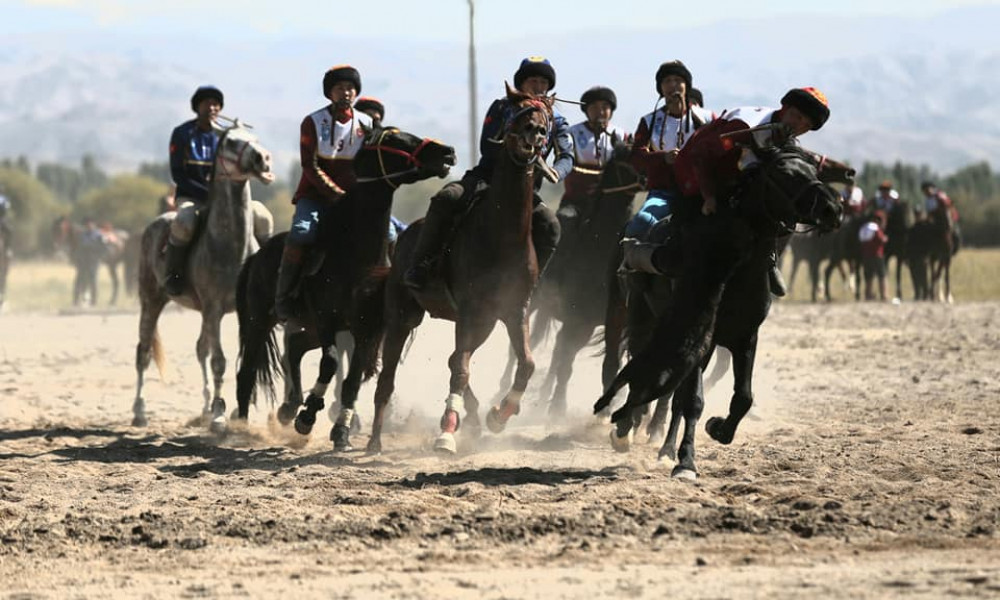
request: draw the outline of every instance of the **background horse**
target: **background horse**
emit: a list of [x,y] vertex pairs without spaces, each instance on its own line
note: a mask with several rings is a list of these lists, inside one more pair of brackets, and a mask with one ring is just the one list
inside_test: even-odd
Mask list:
[[109,226],[100,228],[72,222],[68,217],[62,216],[53,221],[52,234],[53,243],[56,249],[65,252],[76,271],[73,287],[73,305],[78,306],[88,299],[91,306],[96,305],[98,297],[97,275],[101,264],[106,265],[112,284],[111,306],[117,303],[119,289],[119,280],[118,267],[123,264],[126,284],[126,289],[130,289],[130,280],[134,279],[135,256],[130,256],[128,250],[135,250],[135,244],[130,242],[130,234],[124,230],[113,228]]
[[[343,380],[340,410],[330,435],[336,450],[351,449],[349,438],[357,396],[362,380],[374,375],[383,331],[384,283],[387,272],[388,232],[393,193],[401,185],[447,174],[456,161],[454,149],[432,140],[420,138],[397,129],[378,127],[367,131],[365,142],[353,161],[358,182],[348,195],[330,208],[320,221],[319,252],[313,254],[322,264],[314,264],[300,285],[300,303],[305,306],[302,331],[285,331],[285,354],[280,363],[285,377],[285,396],[277,416],[285,425],[294,418],[297,432],[309,434],[324,403],[325,392],[338,369],[337,332],[350,331],[354,342],[347,377]],[[256,385],[264,385],[271,394],[278,361],[274,329],[278,323],[273,310],[280,262],[286,235],[272,238],[241,270],[237,295],[240,330],[240,355],[237,382],[238,417],[246,420]],[[318,379],[303,404],[300,365],[302,356],[308,351],[319,346],[323,351]]]
[[[819,181],[815,162],[803,151],[793,146],[762,153],[762,160],[752,176],[745,180],[731,201],[710,217],[674,215],[680,219],[682,266],[668,310],[655,326],[650,343],[621,370],[594,406],[595,413],[606,409],[619,389],[629,384],[629,394],[624,406],[611,415],[616,426],[610,437],[615,450],[627,451],[634,428],[640,425],[642,406],[661,396],[677,393],[674,406],[683,410],[685,427],[674,476],[696,477],[694,458],[695,428],[704,404],[701,373],[717,344],[731,350],[734,376],[734,393],[727,419],[711,419],[706,427],[713,438],[724,443],[730,443],[738,425],[752,404],[751,384],[758,329],[769,311],[771,300],[768,285],[769,254],[779,236],[790,234],[797,222],[812,224],[829,231],[839,225],[842,209],[837,192]],[[676,431],[670,429],[659,456],[676,457]],[[695,211],[698,203],[687,203],[682,210]]]
[[516,112],[507,126],[489,189],[471,205],[444,258],[446,284],[414,293],[403,285],[402,274],[413,265],[416,241],[424,222],[413,223],[399,238],[387,289],[386,312],[386,336],[383,351],[383,364],[375,394],[376,405],[369,451],[381,451],[381,433],[385,410],[394,389],[395,374],[407,337],[421,323],[426,309],[434,310],[431,315],[455,321],[455,348],[448,361],[451,377],[440,432],[434,446],[437,450],[454,453],[461,411],[474,434],[479,430],[478,401],[468,388],[470,356],[489,336],[498,320],[504,322],[518,361],[514,384],[505,397],[487,413],[487,425],[495,434],[503,430],[509,418],[520,411],[520,402],[534,368],[528,337],[527,306],[538,279],[538,264],[531,236],[535,170],[552,121],[552,98],[525,95],[507,87],[507,97]]
[[946,217],[937,219],[931,218],[917,221],[909,231],[906,251],[907,261],[910,267],[916,300],[935,300],[952,302],[953,298],[950,289],[950,263],[957,250],[952,229]]
[[2,309],[6,296],[7,280],[12,259],[12,253],[10,247],[10,243],[5,227],[0,226],[0,309]]
[[[177,215],[173,212],[160,215],[143,232],[141,261],[139,267],[140,323],[136,352],[137,389],[133,408],[133,426],[145,426],[147,422],[145,401],[142,396],[144,371],[153,357],[163,374],[163,353],[157,329],[158,318],[168,301],[173,300],[185,307],[202,313],[202,326],[196,349],[203,376],[203,414],[212,416],[212,427],[217,430],[225,426],[225,403],[220,392],[227,362],[220,341],[220,323],[223,316],[236,308],[236,281],[243,263],[258,248],[254,235],[249,180],[252,176],[269,185],[275,178],[271,170],[271,155],[238,120],[233,127],[224,131],[219,140],[210,185],[207,215],[188,254],[187,277],[184,294],[170,297],[162,286],[166,276],[165,252],[171,220]],[[207,361],[210,355],[214,389],[209,389]]]

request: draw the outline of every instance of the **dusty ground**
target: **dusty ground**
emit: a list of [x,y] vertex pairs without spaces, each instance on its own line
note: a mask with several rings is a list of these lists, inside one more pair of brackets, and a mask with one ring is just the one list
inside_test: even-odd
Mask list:
[[[258,407],[249,430],[217,439],[193,423],[201,410],[200,377],[193,350],[198,321],[192,313],[170,312],[160,321],[172,367],[165,382],[152,373],[146,391],[152,423],[145,431],[129,428],[137,315],[2,315],[0,324],[0,594],[9,597],[545,597],[799,597],[1000,596],[1000,302],[956,305],[778,305],[763,333],[755,387],[758,404],[731,447],[720,446],[700,432],[698,482],[671,481],[670,467],[656,464],[654,447],[639,444],[630,455],[615,455],[606,444],[607,427],[590,422],[585,413],[599,393],[599,358],[581,357],[574,386],[572,422],[554,429],[527,409],[505,435],[467,442],[457,458],[445,460],[428,452],[445,391],[451,328],[443,323],[425,324],[404,366],[393,430],[380,457],[331,452],[326,415],[307,444],[269,424],[267,405]],[[474,362],[474,382],[482,397],[493,394],[505,355],[505,338],[498,331]],[[705,416],[724,414],[728,396],[725,381],[711,393]],[[225,332],[234,359],[235,319],[228,317]],[[365,386],[362,413],[370,417],[371,387]]]

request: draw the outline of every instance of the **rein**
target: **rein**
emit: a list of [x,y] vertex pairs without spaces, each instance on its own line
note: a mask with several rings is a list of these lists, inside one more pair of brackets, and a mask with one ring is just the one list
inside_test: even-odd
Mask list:
[[[221,168],[223,178],[230,181],[245,181],[250,178],[249,174],[242,174],[238,177],[233,177],[226,165],[231,161],[222,153],[218,157],[217,163]],[[237,154],[235,161],[231,162],[238,167],[242,163],[242,159],[245,152],[251,145],[250,140],[244,140],[241,148]],[[219,141],[220,146],[226,141],[228,134],[228,130]]]
[[[364,146],[366,150],[376,149],[381,176],[357,178],[356,183],[367,183],[379,181],[384,181],[395,190],[399,188],[399,184],[393,183],[393,179],[418,172],[423,165],[417,155],[428,145],[434,142],[429,138],[423,138],[419,145],[411,152],[388,146],[383,145],[384,137],[390,133],[398,132],[398,129],[384,129],[375,144]],[[410,169],[392,173],[387,172],[384,160],[383,152],[399,155],[406,159],[406,163],[414,165]]]

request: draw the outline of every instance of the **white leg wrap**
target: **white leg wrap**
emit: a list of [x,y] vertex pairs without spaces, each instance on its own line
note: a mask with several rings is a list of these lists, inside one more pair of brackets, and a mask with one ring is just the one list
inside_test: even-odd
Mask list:
[[446,400],[446,410],[452,410],[461,415],[465,412],[463,395],[457,394],[449,394]]
[[325,394],[329,385],[317,382],[313,387],[310,393],[315,396],[322,398]]
[[338,425],[350,427],[355,411],[352,409],[342,408],[338,416],[336,423]]
[[524,394],[524,391],[516,391],[512,390],[508,392],[504,400],[508,402],[513,402],[519,404]]

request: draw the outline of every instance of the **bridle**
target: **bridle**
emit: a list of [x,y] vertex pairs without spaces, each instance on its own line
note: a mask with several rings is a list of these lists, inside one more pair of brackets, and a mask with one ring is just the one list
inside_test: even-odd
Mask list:
[[[790,158],[796,160],[804,160],[799,156],[790,152],[782,152],[777,154],[767,162],[770,163],[761,167],[759,175],[765,188],[772,188],[787,200],[787,205],[792,208],[793,215],[791,223],[772,213],[766,198],[769,194],[763,193],[760,203],[762,215],[769,225],[775,229],[779,237],[790,234],[796,231],[796,224],[799,220],[797,206],[803,195],[812,190],[825,187],[824,183],[814,178],[801,187],[793,194],[786,193],[785,188],[776,181],[770,171],[770,165],[784,158]],[[814,194],[811,206],[804,214],[814,215],[819,201],[819,196]],[[819,224],[814,218],[812,222],[802,222],[810,226],[804,231],[808,232],[819,229]]]
[[[430,138],[423,138],[414,150],[409,152],[404,150],[383,144],[385,137],[391,133],[398,133],[400,129],[391,128],[382,130],[375,144],[362,146],[366,150],[376,150],[379,166],[381,173],[378,177],[357,178],[357,183],[367,183],[379,181],[384,181],[395,191],[400,185],[391,180],[416,173],[424,166],[418,155],[424,148],[435,141]],[[407,170],[390,173],[386,169],[383,152],[399,155],[405,158],[407,165],[414,165]]]
[[[232,176],[226,164],[231,162],[238,167],[242,162],[244,154],[248,148],[252,146],[251,140],[242,140],[242,145],[236,156],[235,161],[230,161],[224,152],[219,154],[217,163],[221,169],[222,177],[227,180],[234,181],[244,181],[250,178],[250,174],[241,174],[237,177]],[[232,128],[226,130],[219,142],[220,148],[228,139],[228,135]]]
[[[550,128],[550,122],[549,113],[544,104],[538,100],[529,100],[527,105],[520,108],[509,118],[505,127],[505,136],[509,134],[517,120],[523,116],[530,114],[537,111],[541,113],[544,119],[544,127],[548,135]],[[507,153],[510,160],[520,167],[527,167],[533,165],[539,160],[541,152],[541,148],[537,149],[531,158],[525,161],[521,161],[512,154],[510,149],[507,147]]]

